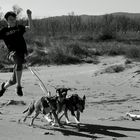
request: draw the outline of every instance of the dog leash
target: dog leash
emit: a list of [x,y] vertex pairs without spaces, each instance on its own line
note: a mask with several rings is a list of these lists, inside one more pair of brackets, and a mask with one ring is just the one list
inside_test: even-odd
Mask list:
[[45,86],[45,85],[42,80],[41,80],[37,74],[31,67],[26,64],[26,66],[29,70],[36,78],[39,82],[39,85],[43,92],[46,94],[46,93],[49,94],[48,96],[50,96],[50,92],[49,92]]
[[[47,93],[49,98],[50,96],[51,98],[51,93],[48,91],[43,82],[32,68],[26,64],[26,66],[30,71],[37,79],[39,81],[39,85],[42,90],[46,96],[46,92]],[[53,110],[54,107],[53,106],[51,102],[46,98],[47,101],[51,109]]]

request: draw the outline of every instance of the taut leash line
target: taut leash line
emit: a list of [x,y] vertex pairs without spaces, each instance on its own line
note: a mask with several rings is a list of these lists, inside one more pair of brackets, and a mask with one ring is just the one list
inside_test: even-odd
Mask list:
[[42,81],[33,69],[27,65],[26,66],[30,71],[37,79],[39,81],[39,85],[42,90],[45,94],[47,93],[48,95],[49,92]]

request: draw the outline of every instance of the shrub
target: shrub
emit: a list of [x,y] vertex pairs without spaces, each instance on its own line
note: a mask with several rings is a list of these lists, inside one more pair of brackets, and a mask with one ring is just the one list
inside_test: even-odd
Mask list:
[[125,67],[122,65],[115,65],[111,66],[105,69],[105,72],[108,73],[117,73],[121,72],[125,70]]
[[125,62],[126,65],[131,64],[132,64],[132,60],[128,59],[126,59]]
[[122,44],[124,43],[120,43],[113,41],[115,42],[110,41],[112,42],[101,42],[94,44],[94,46],[96,50],[95,55],[108,55],[112,56],[119,55],[124,55],[125,53],[126,45]]
[[39,64],[37,65],[49,64],[50,62],[49,61],[46,53],[37,49],[33,49],[35,50],[31,53],[29,59],[28,57],[28,62],[30,65],[34,65]]
[[[87,48],[90,46],[87,46],[84,44],[78,42],[72,41],[67,42],[61,41],[56,41],[52,40],[51,45],[52,46],[47,48],[43,46],[44,50],[42,48],[40,49],[39,50],[37,46],[29,45],[28,44],[29,55],[30,53],[30,58],[28,60],[31,66],[32,65],[39,64],[39,65],[44,64],[74,64],[84,62],[92,63],[92,62],[97,64],[97,58],[96,60],[92,58],[93,57],[89,49]],[[47,49],[47,53],[45,52],[45,48]],[[92,59],[88,58],[88,57],[92,57],[90,58]],[[86,59],[87,58],[89,59]]]
[[81,36],[77,39],[84,42],[89,42],[94,40],[93,36],[89,35],[84,35],[82,36]]
[[0,69],[3,69],[4,67],[4,65],[2,64],[0,64]]
[[7,58],[8,53],[7,49],[3,48],[2,49],[0,45],[1,50],[0,48],[0,63],[5,64],[9,64],[9,62]]
[[79,57],[78,57],[74,55],[73,54],[66,46],[61,46],[60,44],[56,44],[54,45],[53,45],[48,54],[48,58],[50,62],[50,63],[61,64],[66,64],[79,63],[80,61]]
[[116,35],[115,31],[112,30],[106,27],[104,27],[99,33],[96,37],[96,40],[99,41],[103,41],[112,40],[116,39]]
[[111,48],[108,52],[108,55],[113,56],[117,55],[121,55],[125,54],[125,50],[123,49],[126,49],[122,47],[124,46],[115,45],[115,46]]
[[98,61],[97,57],[92,57],[94,58],[88,57],[86,59],[85,57],[82,61],[86,63],[87,63],[91,64],[89,63],[95,64],[99,64],[99,59]]
[[126,57],[134,59],[139,59],[140,57],[140,47],[134,45],[130,46],[130,47],[126,49]]
[[80,57],[84,56],[88,56],[88,49],[83,47],[80,43],[74,42],[70,43],[67,45],[67,47],[68,51],[72,53],[74,55]]

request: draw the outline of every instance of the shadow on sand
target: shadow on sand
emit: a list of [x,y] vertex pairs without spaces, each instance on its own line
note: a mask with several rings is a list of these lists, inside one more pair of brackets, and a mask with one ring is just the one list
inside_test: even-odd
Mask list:
[[[42,129],[50,130],[60,132],[65,136],[76,136],[81,137],[90,138],[94,139],[101,138],[104,136],[116,137],[116,138],[125,137],[131,137],[121,133],[120,132],[120,131],[130,131],[140,132],[140,129],[130,128],[114,126],[97,125],[91,124],[86,124],[82,123],[80,126],[80,129],[77,129],[77,126],[74,122],[73,124],[67,125],[64,124],[64,128],[56,127],[41,126],[37,125],[34,127],[38,127]],[[102,137],[98,137],[94,135],[98,135],[98,134],[103,135]],[[113,131],[119,131],[119,132],[115,132]]]

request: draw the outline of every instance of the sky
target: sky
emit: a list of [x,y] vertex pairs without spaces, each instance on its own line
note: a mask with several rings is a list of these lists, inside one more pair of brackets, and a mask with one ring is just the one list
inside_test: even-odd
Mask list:
[[82,14],[91,15],[100,15],[112,13],[117,12],[125,12],[136,13],[140,13],[140,0],[0,0],[0,12],[2,12],[4,13],[10,10],[12,10],[12,6],[15,5],[17,5],[23,9],[22,16],[26,16],[26,9],[31,9],[32,11],[33,18],[42,18],[46,17],[55,16],[67,15],[70,13],[74,12],[75,15],[84,15]]

